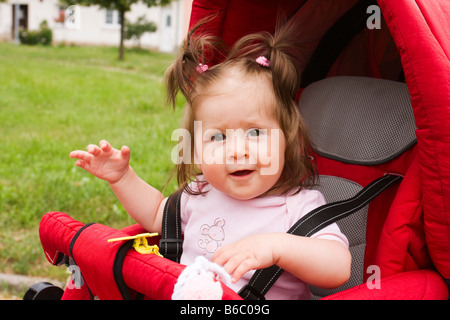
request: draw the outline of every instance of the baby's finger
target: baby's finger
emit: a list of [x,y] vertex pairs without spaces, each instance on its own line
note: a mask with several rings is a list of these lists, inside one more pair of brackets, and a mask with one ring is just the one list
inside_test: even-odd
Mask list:
[[253,263],[252,262],[248,260],[245,260],[237,266],[231,274],[232,274],[232,282],[235,283],[246,273],[249,271],[254,269],[255,267]]
[[124,159],[129,159],[130,157],[130,150],[128,146],[122,146],[121,151],[121,157]]
[[88,169],[89,165],[89,163],[85,161],[81,160],[77,160],[75,164],[76,165],[86,170]]
[[87,146],[87,151],[91,154],[95,156],[98,156],[101,152],[101,150],[97,145],[91,144]]
[[224,266],[227,261],[231,258],[231,255],[227,253],[228,246],[225,246],[220,249],[216,251],[212,258],[212,262],[216,263],[216,264]]
[[[215,260],[212,261],[216,263],[223,266],[223,267],[228,274],[232,275],[235,273],[242,261],[240,255],[236,255],[228,258],[223,258],[219,257]],[[233,276],[233,282],[235,282]]]
[[70,155],[71,158],[76,158],[85,161],[90,162],[92,159],[93,155],[85,151],[80,150],[76,150],[71,152]]
[[102,151],[106,152],[110,151],[112,147],[111,146],[109,142],[105,140],[101,140],[99,143],[99,145]]

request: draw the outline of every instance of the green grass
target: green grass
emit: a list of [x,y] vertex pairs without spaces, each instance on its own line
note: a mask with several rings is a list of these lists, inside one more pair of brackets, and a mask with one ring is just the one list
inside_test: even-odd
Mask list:
[[[135,223],[125,212],[107,184],[74,165],[74,160],[69,157],[70,150],[85,149],[89,143],[97,143],[102,139],[107,139],[117,148],[127,144],[131,149],[131,164],[137,173],[156,188],[161,189],[166,182],[173,166],[169,156],[174,143],[170,141],[172,131],[178,127],[182,111],[180,107],[176,112],[165,106],[165,96],[162,78],[167,66],[174,60],[171,55],[139,50],[127,50],[124,61],[117,61],[117,48],[91,47],[64,47],[18,46],[12,44],[0,43],[0,240],[0,271],[43,276],[61,276],[46,261],[39,241],[38,228],[41,217],[48,211],[63,211],[82,223],[97,222],[119,228]],[[173,181],[162,193],[169,195],[176,186]]]

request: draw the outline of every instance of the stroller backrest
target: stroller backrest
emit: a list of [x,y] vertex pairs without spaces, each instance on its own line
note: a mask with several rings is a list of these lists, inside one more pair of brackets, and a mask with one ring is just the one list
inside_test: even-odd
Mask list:
[[360,77],[334,77],[311,84],[302,94],[300,105],[302,115],[306,119],[311,138],[317,152],[322,156],[348,163],[371,165],[387,162],[402,153],[416,143],[415,130],[416,130],[414,116],[407,87],[405,83],[379,79]]
[[[415,145],[416,141],[415,132],[416,128],[408,90],[404,83],[387,80],[359,77],[333,77],[313,83],[304,90],[299,101],[300,111],[305,120],[317,156],[333,160],[337,163],[345,164],[358,165],[361,171],[381,164],[383,165],[398,157]],[[366,235],[369,205],[357,212],[339,221],[338,225],[348,238],[352,255],[352,271],[350,281],[335,290],[325,290],[317,288],[310,288],[316,297],[322,297],[363,283],[365,270]],[[317,187],[324,195],[328,203],[350,198],[364,187],[361,183],[347,178],[336,169],[334,173],[319,166],[320,181]],[[385,209],[389,210],[389,203]]]

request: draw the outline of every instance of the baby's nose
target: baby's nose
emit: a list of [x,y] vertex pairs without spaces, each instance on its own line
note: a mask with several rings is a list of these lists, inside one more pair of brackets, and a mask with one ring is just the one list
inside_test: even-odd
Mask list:
[[244,159],[249,157],[248,143],[244,133],[242,130],[236,130],[230,137],[227,133],[227,157],[230,159],[238,160],[240,159]]

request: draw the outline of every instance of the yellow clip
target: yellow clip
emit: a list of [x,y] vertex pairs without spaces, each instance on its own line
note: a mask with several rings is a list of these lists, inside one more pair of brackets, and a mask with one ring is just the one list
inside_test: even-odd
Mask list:
[[138,252],[142,254],[155,254],[161,257],[163,256],[159,253],[159,248],[157,245],[149,246],[148,244],[147,237],[151,237],[156,236],[159,234],[157,233],[143,233],[133,236],[122,237],[120,238],[108,239],[108,242],[120,241],[125,240],[134,240],[133,244],[133,248]]

